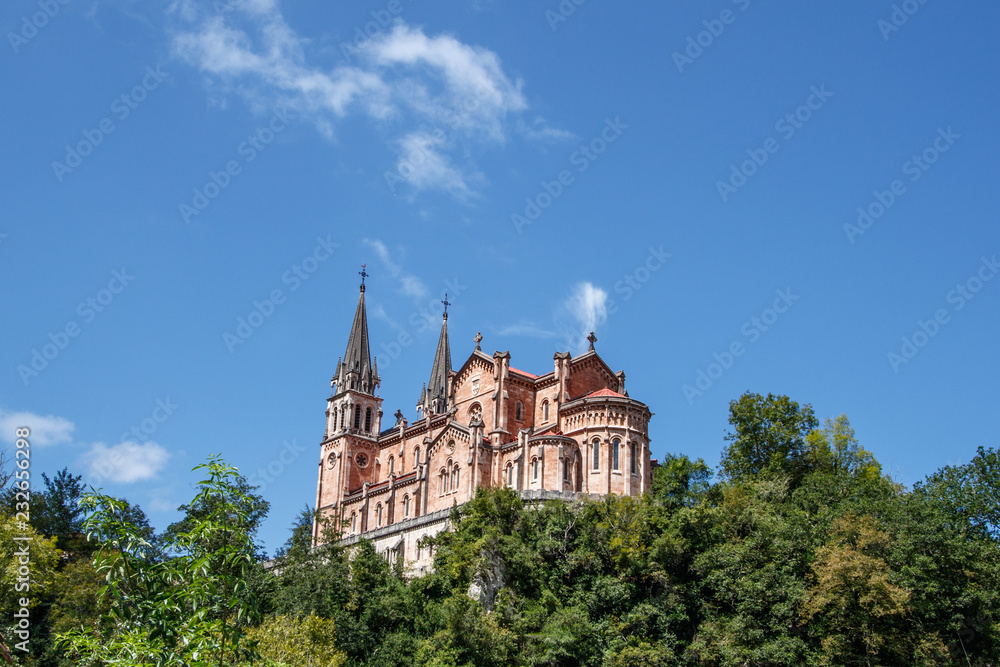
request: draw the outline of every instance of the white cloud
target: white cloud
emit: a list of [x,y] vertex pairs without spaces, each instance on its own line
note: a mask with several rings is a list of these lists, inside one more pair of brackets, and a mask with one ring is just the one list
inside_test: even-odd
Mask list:
[[[520,80],[512,81],[503,70],[499,56],[486,48],[468,45],[449,35],[430,36],[398,19],[389,30],[373,35],[357,52],[357,64],[342,64],[329,68],[310,63],[310,42],[291,29],[273,0],[229,0],[235,9],[219,14],[208,1],[177,0],[170,11],[180,22],[172,41],[173,54],[204,72],[222,93],[236,92],[258,111],[277,106],[297,110],[322,133],[331,138],[339,121],[351,113],[363,114],[397,137],[388,140],[399,152],[397,171],[415,191],[442,190],[465,202],[486,181],[474,168],[455,166],[455,157],[480,146],[502,144],[507,140],[509,116],[522,114],[528,108]],[[538,117],[529,124],[519,122],[520,134],[531,140],[563,140],[573,135],[547,126],[544,120]],[[415,149],[425,157],[420,166],[406,162]]]
[[74,424],[67,419],[52,415],[44,416],[25,411],[17,412],[10,412],[0,409],[0,440],[12,445],[16,440],[15,432],[17,428],[27,426],[30,430],[29,440],[32,445],[41,447],[63,443],[68,443],[72,441],[72,434],[75,428]]
[[554,338],[558,337],[558,332],[547,330],[529,322],[522,322],[516,324],[508,325],[500,329],[497,333],[502,336],[521,336],[539,338]]
[[170,455],[163,447],[152,441],[142,444],[132,441],[126,441],[109,447],[103,443],[94,443],[89,451],[83,455],[82,460],[88,471],[87,483],[96,486],[105,480],[114,482],[127,484],[154,478],[165,465]]
[[587,336],[591,331],[595,331],[607,320],[607,292],[589,282],[583,282],[575,285],[570,295],[562,306],[562,312],[568,315],[572,322],[567,328],[567,342],[574,351],[581,351],[588,346]]
[[363,243],[374,250],[377,256],[391,277],[399,281],[399,289],[403,294],[418,300],[425,298],[430,293],[425,284],[417,277],[404,271],[401,265],[395,261],[387,246],[379,239],[366,239],[362,239]]

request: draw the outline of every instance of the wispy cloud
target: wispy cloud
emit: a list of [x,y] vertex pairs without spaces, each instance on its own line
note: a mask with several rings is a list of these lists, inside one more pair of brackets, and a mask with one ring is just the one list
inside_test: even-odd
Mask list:
[[607,320],[607,303],[608,295],[605,290],[588,282],[581,282],[574,286],[569,296],[563,304],[560,310],[561,317],[566,323],[565,327],[567,342],[571,349],[578,352],[584,350],[588,345],[587,337],[590,331],[595,331]]
[[559,335],[557,331],[547,330],[529,322],[522,322],[520,323],[508,325],[500,329],[497,333],[502,336],[521,336],[539,338],[557,338]]
[[497,333],[501,335],[521,336],[545,339],[563,339],[564,344],[574,353],[579,353],[590,347],[587,337],[591,331],[597,331],[607,318],[607,307],[608,295],[605,290],[589,282],[581,282],[572,287],[568,296],[556,305],[553,314],[554,328],[546,328],[529,321],[523,321],[502,327]]
[[71,442],[75,425],[70,421],[61,417],[50,415],[44,416],[25,411],[15,412],[9,412],[0,408],[0,439],[9,444],[13,444],[16,440],[15,433],[16,428],[27,426],[30,430],[30,441],[32,445],[41,447]]
[[[373,36],[357,54],[357,63],[325,67],[312,62],[311,44],[287,24],[275,0],[228,0],[233,10],[218,14],[209,0],[176,0],[169,13],[179,21],[172,40],[173,54],[204,72],[216,92],[241,95],[255,110],[283,106],[299,112],[328,137],[334,137],[337,124],[352,112],[365,115],[396,136],[388,141],[399,153],[398,169],[415,167],[412,176],[403,176],[416,191],[440,189],[467,201],[485,181],[475,168],[455,160],[484,145],[501,145],[508,139],[510,124],[528,109],[521,81],[508,78],[496,53],[484,48],[466,44],[447,34],[430,36],[398,19],[389,30]],[[520,134],[531,140],[560,140],[570,134],[550,127],[539,117],[529,123],[519,122]],[[422,165],[414,165],[410,155],[423,155]]]
[[376,255],[391,277],[399,282],[400,293],[418,300],[426,298],[429,292],[425,284],[417,277],[405,271],[402,267],[393,257],[386,245],[379,239],[362,239],[363,243],[374,250]]
[[94,443],[89,450],[81,458],[88,471],[88,482],[98,484],[104,480],[126,484],[153,479],[166,464],[169,458],[168,451],[153,441],[140,444],[131,440],[111,446],[101,443]]

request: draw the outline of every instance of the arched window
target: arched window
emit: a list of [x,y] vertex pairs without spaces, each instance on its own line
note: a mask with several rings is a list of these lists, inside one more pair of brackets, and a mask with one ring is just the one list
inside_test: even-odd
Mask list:
[[354,533],[357,531],[356,520],[357,516],[355,512],[352,512],[351,517],[351,532]]
[[408,495],[404,495],[403,503],[403,507],[404,511],[403,513],[405,518],[409,517],[410,511],[410,499]]
[[568,457],[563,457],[563,477],[564,483],[568,483],[570,480],[570,468],[569,461]]
[[630,444],[630,460],[631,474],[636,474],[637,472],[636,444],[633,440]]
[[455,492],[458,488],[459,482],[460,470],[457,465],[452,469],[451,482],[451,490]]
[[442,468],[439,473],[440,483],[440,494],[443,495],[446,491],[447,474],[444,468]]
[[597,471],[600,467],[600,439],[595,439],[592,444],[593,452],[593,469]]
[[338,408],[337,413],[337,420],[335,423],[335,428],[342,431],[344,422],[344,415],[342,410]]
[[376,507],[377,526],[380,527],[382,526],[383,516],[383,507],[380,502]]
[[549,418],[549,403],[547,400],[542,403],[542,423],[548,422]]
[[519,422],[522,421],[523,405],[520,401],[516,403],[515,412],[515,421]]
[[361,413],[361,405],[355,406],[354,419],[354,429],[360,429]]
[[388,462],[388,474],[390,475],[394,474],[394,457],[390,456]]
[[619,462],[620,442],[617,438],[612,441],[612,469],[618,472],[619,468]]
[[539,462],[538,458],[532,458],[532,477],[534,481],[537,481],[539,476]]
[[414,469],[416,469],[419,463],[420,455],[420,449],[421,448],[417,447],[414,450]]
[[370,433],[372,424],[372,411],[370,407],[366,409],[365,418],[365,431]]
[[513,487],[513,463],[508,463],[505,470],[506,474],[506,483],[508,487]]

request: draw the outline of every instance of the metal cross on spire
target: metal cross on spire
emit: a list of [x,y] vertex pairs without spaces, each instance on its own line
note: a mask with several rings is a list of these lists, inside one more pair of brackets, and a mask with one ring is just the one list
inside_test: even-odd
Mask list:
[[361,290],[364,291],[365,287],[365,278],[369,276],[366,271],[366,264],[362,264],[362,271],[358,273],[362,277],[361,286]]
[[440,302],[444,305],[444,310],[443,314],[445,319],[447,319],[447,309],[449,305],[453,305],[448,301],[448,297],[446,292],[444,299]]

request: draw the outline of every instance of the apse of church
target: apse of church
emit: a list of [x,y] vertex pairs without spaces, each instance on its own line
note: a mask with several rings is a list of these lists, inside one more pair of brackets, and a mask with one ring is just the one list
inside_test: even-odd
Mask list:
[[[361,536],[372,540],[380,551],[404,559],[410,572],[420,572],[430,566],[430,554],[419,546],[420,538],[446,529],[451,507],[471,499],[477,487],[508,486],[518,490],[526,500],[571,499],[609,495],[639,495],[649,488],[651,469],[648,423],[652,414],[646,405],[629,397],[623,371],[613,372],[595,350],[596,337],[591,333],[589,350],[578,356],[556,352],[551,370],[540,376],[512,367],[510,352],[483,353],[479,333],[472,354],[456,369],[452,366],[446,297],[440,333],[429,379],[420,390],[412,423],[397,409],[393,424],[384,430],[377,364],[370,356],[363,269],[359,299],[344,356],[337,363],[327,404],[325,436],[321,443],[316,504],[320,516],[333,519],[343,543],[354,543]],[[317,544],[323,538],[318,520],[313,533]]]

